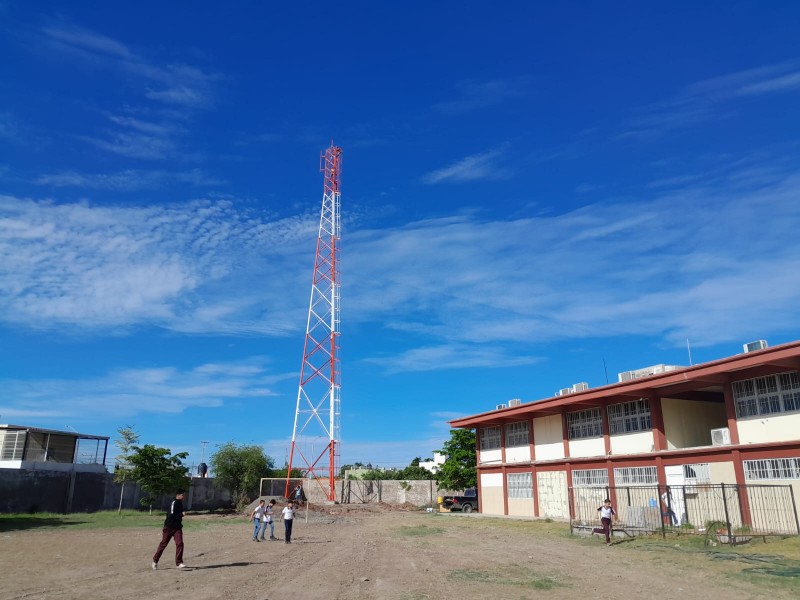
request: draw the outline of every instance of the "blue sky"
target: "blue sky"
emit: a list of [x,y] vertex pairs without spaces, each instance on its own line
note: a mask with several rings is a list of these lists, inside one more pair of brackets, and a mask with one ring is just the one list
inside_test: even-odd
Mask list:
[[430,455],[449,437],[447,420],[515,399],[534,401],[579,381],[602,386],[619,372],[658,363],[688,365],[687,337],[695,363],[736,354],[744,342],[764,338],[772,345],[797,339],[800,310],[800,5],[791,2],[547,3],[509,2],[302,3],[302,8],[260,3],[136,2],[28,3],[0,2],[0,421],[115,437],[118,426],[133,424],[144,442],[190,452],[190,465],[225,441],[261,444],[282,465],[292,431],[322,191],[318,154],[333,141],[344,149],[342,195],[342,460],[397,467]]

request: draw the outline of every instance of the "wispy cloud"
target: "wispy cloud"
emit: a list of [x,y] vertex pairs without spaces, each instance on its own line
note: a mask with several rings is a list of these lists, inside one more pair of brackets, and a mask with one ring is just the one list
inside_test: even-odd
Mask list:
[[[682,345],[689,336],[699,346],[784,333],[800,316],[800,245],[791,243],[800,224],[800,171],[752,165],[665,191],[660,187],[632,202],[608,201],[559,214],[483,221],[471,213],[411,223],[391,229],[349,229],[342,240],[343,318],[348,324],[402,330],[408,343],[392,353],[358,356],[391,372],[531,364],[541,343],[606,336],[649,335]],[[54,203],[0,196],[0,318],[18,327],[114,330],[144,324],[182,332],[274,335],[297,334],[305,318],[308,277],[318,223],[314,214],[278,219],[243,209],[232,202],[198,201],[180,205],[128,208]]]
[[104,151],[130,158],[149,160],[159,160],[175,156],[179,147],[179,140],[186,131],[184,125],[196,112],[213,107],[217,82],[222,78],[219,74],[182,63],[163,63],[145,56],[118,40],[94,31],[58,20],[43,28],[37,37],[42,42],[36,47],[51,53],[47,57],[67,61],[115,76],[121,85],[134,91],[126,106],[113,111],[101,110],[110,124],[97,131],[88,131],[76,137]]
[[64,22],[56,22],[42,28],[44,38],[51,48],[63,55],[70,56],[89,64],[134,76],[145,83],[146,87],[143,92],[146,97],[167,104],[190,108],[206,107],[213,103],[214,98],[213,89],[214,83],[220,79],[219,74],[204,71],[194,66],[178,63],[161,65],[140,55],[123,43],[117,40],[94,31]]
[[42,419],[73,418],[77,415],[91,415],[95,419],[118,419],[144,413],[178,414],[191,407],[220,407],[226,402],[249,398],[266,398],[274,395],[270,387],[280,378],[269,372],[267,361],[259,356],[235,364],[205,364],[186,370],[170,367],[143,369],[120,369],[96,378],[45,380],[2,380],[2,387],[6,391],[0,413],[4,418],[25,420]]
[[187,183],[199,187],[217,186],[225,184],[225,181],[208,176],[200,168],[182,172],[170,172],[159,170],[146,171],[142,170],[129,169],[113,173],[80,174],[74,171],[63,171],[39,176],[33,182],[38,185],[60,188],[65,187],[74,187],[93,190],[136,191],[144,189],[154,189],[171,182]]
[[500,104],[510,99],[526,95],[527,79],[523,77],[517,78],[501,79],[486,81],[471,79],[459,82],[456,86],[458,97],[453,100],[438,103],[434,106],[435,110],[445,114],[460,115]]
[[271,220],[264,215],[236,209],[229,201],[197,201],[179,205],[139,207],[99,207],[86,204],[61,204],[0,196],[0,306],[4,322],[45,329],[56,327],[98,329],[127,327],[142,323],[188,332],[218,331],[280,335],[296,329],[303,320],[294,313],[302,309],[308,259],[298,248],[312,248],[317,228],[311,215]]
[[464,182],[491,179],[503,179],[509,177],[512,173],[509,168],[498,163],[503,154],[502,150],[498,149],[482,153],[471,155],[461,159],[448,166],[437,169],[428,173],[422,177],[422,181],[427,184],[435,184],[447,182]]
[[737,103],[744,99],[771,94],[784,93],[800,90],[800,61],[794,60],[741,71],[697,82],[688,86],[674,97],[660,103],[640,109],[639,114],[628,121],[625,125],[625,129],[617,137],[622,139],[655,140],[666,132],[687,128],[710,119],[730,118],[737,108]]

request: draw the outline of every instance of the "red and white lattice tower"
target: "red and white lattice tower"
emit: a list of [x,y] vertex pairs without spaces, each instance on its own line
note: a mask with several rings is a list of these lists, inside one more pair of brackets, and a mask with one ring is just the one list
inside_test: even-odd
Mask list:
[[339,355],[340,311],[339,241],[340,237],[340,193],[342,149],[332,145],[321,154],[321,170],[324,174],[322,205],[305,340],[286,485],[286,496],[289,497],[290,476],[293,468],[302,470],[304,477],[309,477],[320,485],[329,501],[335,501],[335,478],[338,473],[340,429],[340,359]]

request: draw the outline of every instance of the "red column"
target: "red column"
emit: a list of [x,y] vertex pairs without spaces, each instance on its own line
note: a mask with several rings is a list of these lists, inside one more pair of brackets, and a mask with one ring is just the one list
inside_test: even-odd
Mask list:
[[567,417],[566,412],[562,412],[560,416],[561,416],[562,428],[563,442],[564,454],[565,458],[570,458],[568,432]]
[[604,440],[604,445],[605,453],[607,456],[611,454],[610,433],[609,421],[608,417],[607,406],[601,406],[602,432]]
[[739,450],[733,450],[732,455],[735,473],[736,483],[738,487],[738,494],[740,505],[743,525],[752,525],[752,519],[750,509],[742,458]]
[[732,445],[736,445],[740,444],[738,429],[738,424],[736,418],[735,402],[734,401],[731,382],[729,381],[723,385],[723,390],[728,428]]
[[533,419],[528,420],[529,432],[529,437],[530,457],[530,461],[533,462],[535,461],[535,441],[534,434]]
[[538,491],[537,470],[534,465],[532,468],[532,481],[534,498],[534,516],[537,517],[539,516],[538,498]]
[[667,443],[665,435],[662,405],[660,397],[654,395],[648,398],[650,407],[652,431],[654,440],[654,447],[655,451],[667,450]]

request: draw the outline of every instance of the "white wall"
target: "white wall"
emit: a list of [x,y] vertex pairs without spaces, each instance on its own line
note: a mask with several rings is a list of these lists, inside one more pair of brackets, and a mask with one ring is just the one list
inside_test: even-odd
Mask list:
[[627,454],[648,453],[653,451],[654,443],[654,439],[652,429],[645,432],[610,435],[611,450],[612,454],[616,455],[621,454]]
[[724,404],[707,402],[661,398],[665,434],[668,449],[686,448],[711,445],[711,429],[727,427],[727,418]]
[[537,461],[544,460],[550,460],[564,458],[562,419],[561,415],[554,415],[546,417],[541,417],[533,419],[533,426],[535,446],[535,457]]
[[502,473],[480,474],[481,498],[480,512],[485,514],[500,515],[504,515],[504,496],[503,477]]
[[530,446],[517,446],[513,447],[506,447],[505,453],[506,463],[530,462]]
[[500,464],[502,459],[501,449],[497,449],[493,450],[487,450],[479,451],[479,460],[480,464],[489,464],[493,463]]
[[570,457],[584,457],[601,456],[605,455],[605,449],[604,440],[601,436],[600,438],[592,438],[573,440],[569,440],[569,449]]
[[800,439],[800,413],[746,418],[737,420],[740,443],[744,444],[770,442],[787,441]]

